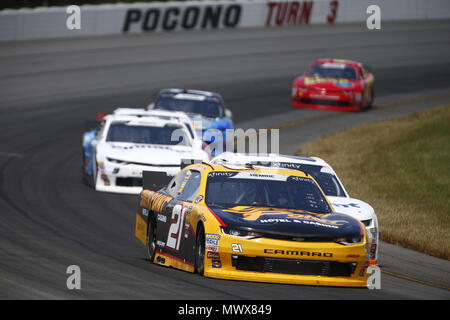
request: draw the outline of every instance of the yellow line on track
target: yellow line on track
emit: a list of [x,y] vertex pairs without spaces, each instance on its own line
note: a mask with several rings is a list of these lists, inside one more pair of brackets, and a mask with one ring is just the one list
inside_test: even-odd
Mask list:
[[382,273],[398,278],[399,278],[414,282],[424,285],[438,288],[450,291],[450,288],[445,286],[429,282],[420,280],[407,276],[400,274],[395,273],[383,270],[381,270]]

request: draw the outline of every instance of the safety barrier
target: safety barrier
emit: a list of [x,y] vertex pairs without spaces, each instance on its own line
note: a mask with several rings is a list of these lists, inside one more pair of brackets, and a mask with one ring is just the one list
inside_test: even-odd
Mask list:
[[367,10],[370,5],[379,6],[381,21],[405,20],[450,19],[450,0],[314,0],[298,1],[240,0],[236,1],[201,1],[100,5],[86,5],[79,7],[58,7],[12,10],[4,10],[0,12],[0,41],[6,41],[103,35],[181,31],[232,28],[269,27],[278,27],[290,25],[321,24],[332,24],[350,22],[365,22],[371,14]]

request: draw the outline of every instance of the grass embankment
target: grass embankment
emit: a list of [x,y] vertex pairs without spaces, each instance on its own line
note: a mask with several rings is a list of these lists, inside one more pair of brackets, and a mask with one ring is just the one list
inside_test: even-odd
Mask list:
[[373,206],[378,217],[381,240],[426,253],[441,258],[450,260],[450,106],[441,106],[412,115],[396,119],[367,124],[324,137],[306,145],[298,151],[298,155],[318,156],[325,159],[336,171],[351,196],[365,201]]

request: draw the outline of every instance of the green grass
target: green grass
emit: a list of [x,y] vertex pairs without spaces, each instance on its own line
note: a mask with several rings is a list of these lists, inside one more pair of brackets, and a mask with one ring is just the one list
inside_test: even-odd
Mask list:
[[406,117],[364,125],[324,137],[305,146],[297,153],[301,155],[306,153],[324,158],[335,169],[351,196],[366,201],[374,207],[379,219],[380,237],[384,241],[396,244],[442,258],[450,260],[450,106],[442,106]]

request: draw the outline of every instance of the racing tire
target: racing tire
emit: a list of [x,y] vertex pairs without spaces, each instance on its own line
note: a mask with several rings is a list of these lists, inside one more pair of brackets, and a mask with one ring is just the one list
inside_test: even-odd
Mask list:
[[92,187],[96,190],[97,179],[98,173],[98,167],[97,162],[95,159],[94,162],[92,166],[92,180],[91,178],[92,183]]
[[85,158],[83,153],[82,158],[82,181],[85,185],[90,186],[91,186],[90,180],[90,176],[86,173],[85,168]]
[[151,218],[150,213],[149,216],[149,221],[147,229],[147,251],[149,260],[153,263],[155,259],[156,251],[156,240],[157,242],[156,234],[157,236],[156,229],[156,224],[155,220]]
[[204,273],[205,250],[205,235],[204,228],[202,224],[201,223],[198,227],[196,240],[195,253],[195,272],[199,274],[199,275],[203,275]]

